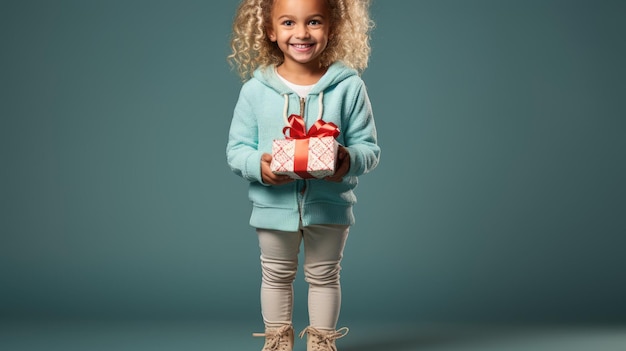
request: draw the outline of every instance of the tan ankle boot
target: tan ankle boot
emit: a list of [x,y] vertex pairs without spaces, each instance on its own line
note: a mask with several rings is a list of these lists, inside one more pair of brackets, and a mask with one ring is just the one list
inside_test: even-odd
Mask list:
[[294,336],[293,327],[290,325],[285,325],[278,328],[266,328],[264,333],[253,333],[253,337],[265,337],[265,343],[263,349],[260,351],[292,351],[294,343]]
[[307,351],[337,351],[335,340],[344,337],[348,332],[350,330],[346,327],[341,328],[335,331],[333,330],[329,331],[323,330],[319,330],[313,327],[309,326],[302,331],[299,335],[300,339],[307,333]]

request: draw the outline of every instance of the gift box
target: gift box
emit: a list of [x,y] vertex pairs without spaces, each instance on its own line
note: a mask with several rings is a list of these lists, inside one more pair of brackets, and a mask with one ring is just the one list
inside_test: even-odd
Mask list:
[[271,170],[276,174],[280,174],[287,175],[294,179],[323,178],[331,175],[335,173],[335,169],[338,146],[337,141],[332,137],[313,137],[304,139],[278,139],[273,141],[272,150],[272,161],[270,165]]
[[272,150],[272,160],[270,167],[273,173],[287,175],[294,179],[323,178],[334,174],[337,160],[338,143],[335,138],[339,135],[339,128],[332,123],[327,123],[320,119],[306,132],[303,119],[297,115],[291,115],[287,120],[287,125],[283,130],[286,139],[277,139],[273,141]]

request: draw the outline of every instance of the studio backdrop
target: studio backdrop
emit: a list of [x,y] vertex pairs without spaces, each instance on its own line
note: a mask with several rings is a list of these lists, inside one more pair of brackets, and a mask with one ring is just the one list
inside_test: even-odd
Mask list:
[[[342,275],[344,297],[342,319],[396,319],[422,321],[624,321],[626,204],[625,40],[626,3],[621,1],[509,0],[373,1],[372,61],[363,75],[372,102],[382,154],[378,169],[360,178],[356,216],[345,253]],[[256,235],[248,223],[247,184],[227,168],[225,150],[229,124],[242,81],[228,65],[229,37],[236,1],[146,1],[0,0],[0,317],[8,318],[259,318],[259,255]],[[300,273],[296,287],[296,308],[305,309],[305,287]]]

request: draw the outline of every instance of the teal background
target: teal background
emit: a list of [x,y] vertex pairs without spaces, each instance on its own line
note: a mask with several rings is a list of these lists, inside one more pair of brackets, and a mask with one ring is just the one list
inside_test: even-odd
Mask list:
[[[373,4],[373,53],[369,69],[364,74],[374,109],[383,154],[379,168],[360,179],[357,219],[346,248],[343,275],[344,298],[342,320],[593,322],[625,322],[625,194],[626,94],[624,1],[376,0]],[[224,153],[229,123],[241,82],[225,61],[235,1],[14,1],[0,0],[0,316],[5,319],[94,318],[242,319],[260,321],[258,302],[259,270],[256,237],[247,223],[250,210],[245,183],[228,169]],[[298,275],[296,318],[305,318],[305,286]]]

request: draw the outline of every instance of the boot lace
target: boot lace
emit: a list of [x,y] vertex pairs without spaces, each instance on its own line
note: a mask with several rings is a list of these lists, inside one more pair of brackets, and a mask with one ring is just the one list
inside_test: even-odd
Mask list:
[[291,328],[291,325],[285,325],[269,332],[261,333],[253,333],[253,337],[265,337],[266,339],[264,347],[261,351],[280,351],[287,350],[288,345],[287,336]]
[[299,335],[300,339],[301,338],[308,333],[309,337],[312,338],[312,343],[313,351],[337,351],[335,340],[343,337],[347,334],[349,330],[347,327],[343,327],[337,330],[328,332],[319,330],[313,327],[309,326],[302,331]]

